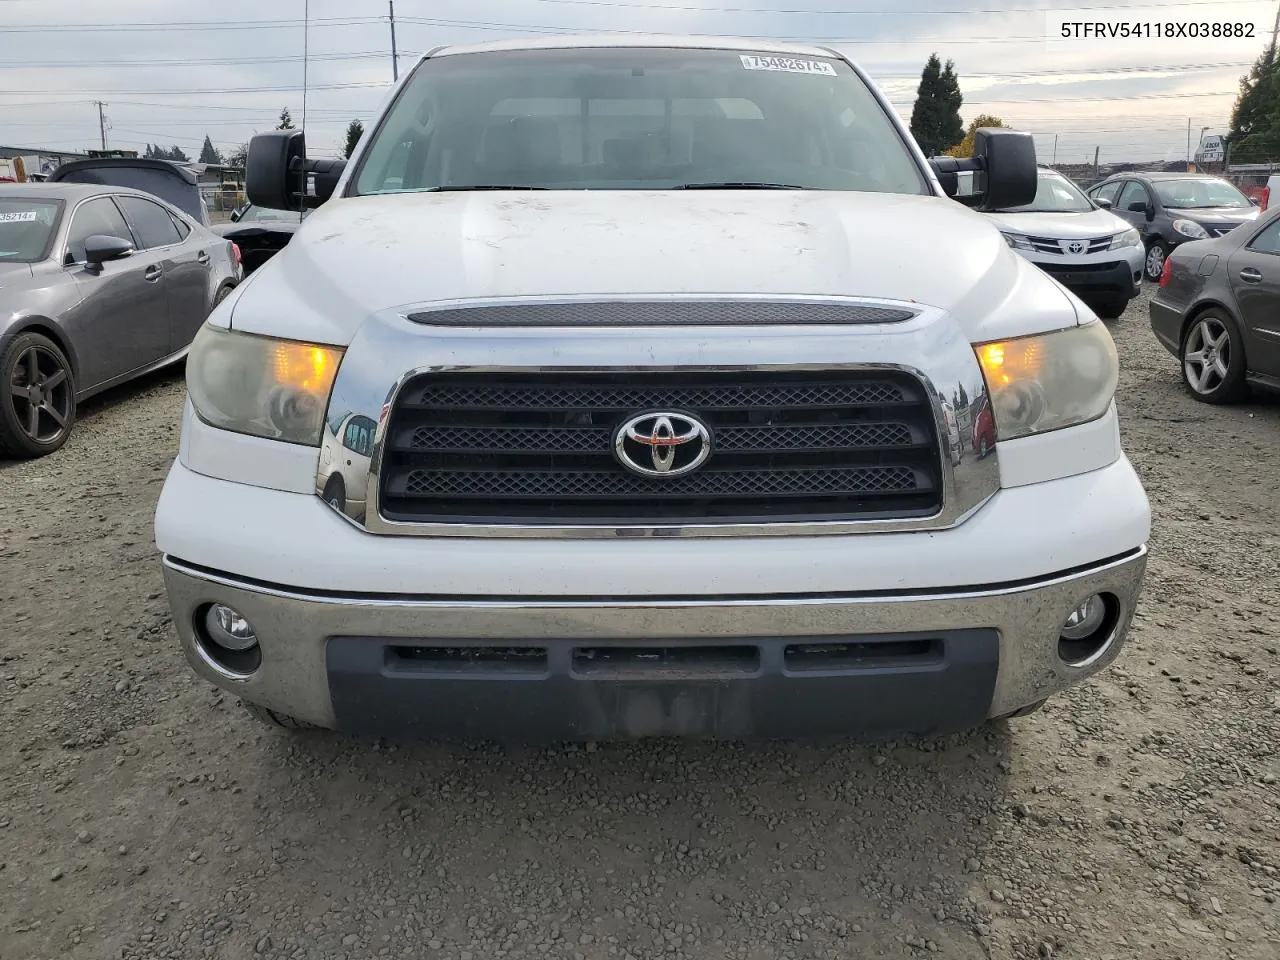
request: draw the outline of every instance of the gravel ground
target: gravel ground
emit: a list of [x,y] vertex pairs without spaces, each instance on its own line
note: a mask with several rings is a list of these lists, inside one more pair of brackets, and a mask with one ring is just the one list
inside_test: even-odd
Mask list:
[[1230,409],[1205,408],[1184,396],[1173,362],[1151,337],[1141,299],[1114,328],[1123,361],[1120,407],[1128,452],[1145,479],[1157,514],[1149,580],[1128,649],[1113,668],[1030,717],[949,740],[827,747],[654,742],[550,749],[381,745],[328,734],[293,736],[264,729],[186,669],[167,616],[151,529],[153,505],[176,447],[182,380],[171,372],[89,404],[69,446],[42,462],[0,465],[0,958],[68,958],[618,957],[761,958],[940,956],[951,958],[1268,958],[1280,956],[1280,704],[1278,640],[1277,445],[1280,405],[1270,400]]

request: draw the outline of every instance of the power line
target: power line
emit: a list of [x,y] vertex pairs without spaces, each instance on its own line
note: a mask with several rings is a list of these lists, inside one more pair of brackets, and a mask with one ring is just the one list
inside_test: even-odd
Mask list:
[[[534,2],[572,7],[630,9],[647,9],[679,12],[832,16],[893,16],[1002,15],[1013,13],[1055,13],[1073,11],[1096,11],[1236,5],[1242,0],[1143,0],[1137,3],[1099,4],[1079,4],[1070,2],[1060,7],[1042,6],[973,9],[894,10],[864,10],[816,9],[726,6],[709,6],[622,2],[615,0],[530,0]],[[1243,2],[1263,2],[1263,0],[1243,0]]]

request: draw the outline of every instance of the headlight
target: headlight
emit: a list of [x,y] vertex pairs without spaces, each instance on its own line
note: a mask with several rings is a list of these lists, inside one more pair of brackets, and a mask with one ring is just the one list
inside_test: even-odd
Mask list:
[[1020,250],[1034,251],[1034,248],[1027,237],[1017,234],[1001,232],[1009,247]]
[[324,415],[343,350],[337,347],[284,340],[236,332],[205,323],[194,338],[187,360],[187,386],[192,403],[200,418],[217,428],[315,447],[320,444]]
[[1177,219],[1172,222],[1172,226],[1175,231],[1180,234],[1191,239],[1204,239],[1210,236],[1203,226],[1191,220],[1183,219]]
[[975,348],[991,398],[998,439],[1008,440],[1088,422],[1106,413],[1118,383],[1118,356],[1112,339],[1103,322],[1095,322],[1046,334],[980,344]]
[[1129,247],[1138,246],[1141,244],[1141,237],[1138,230],[1132,228],[1114,237],[1110,245],[1111,250]]

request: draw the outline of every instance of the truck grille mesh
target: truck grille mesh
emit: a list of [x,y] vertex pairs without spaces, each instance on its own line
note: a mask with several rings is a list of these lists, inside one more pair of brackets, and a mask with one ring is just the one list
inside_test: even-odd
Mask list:
[[[941,508],[941,461],[931,401],[917,378],[895,372],[811,372],[427,374],[406,384],[389,416],[379,482],[381,512],[388,520],[411,523],[634,524],[902,518],[933,515]],[[613,432],[627,419],[647,411],[687,412],[701,417],[712,433],[712,454],[699,470],[681,476],[653,478],[627,471],[614,456]]]

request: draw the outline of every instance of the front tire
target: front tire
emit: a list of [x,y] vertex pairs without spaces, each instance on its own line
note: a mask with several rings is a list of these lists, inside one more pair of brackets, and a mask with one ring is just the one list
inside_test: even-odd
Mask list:
[[1123,297],[1102,297],[1089,305],[1102,320],[1116,320],[1121,317],[1129,302],[1129,298]]
[[1234,320],[1224,311],[1214,308],[1197,315],[1192,321],[1183,336],[1180,353],[1183,382],[1194,399],[1211,404],[1227,404],[1247,398],[1249,391],[1245,380],[1246,366],[1242,337]]
[[74,374],[63,351],[49,338],[35,332],[24,332],[15,337],[0,357],[0,457],[32,459],[54,452],[66,442],[74,423],[76,411]]
[[1150,280],[1159,281],[1163,271],[1165,259],[1168,255],[1169,249],[1162,241],[1157,239],[1148,244],[1144,267],[1146,277]]

